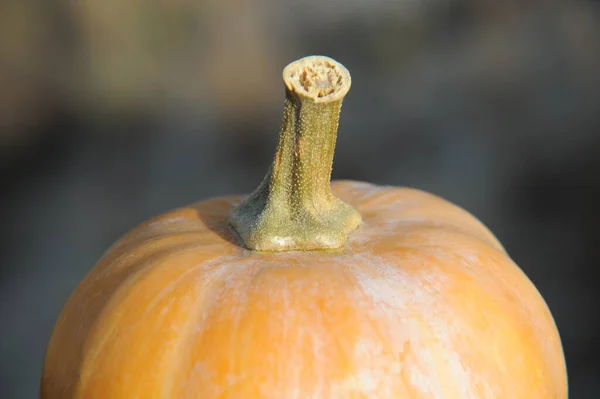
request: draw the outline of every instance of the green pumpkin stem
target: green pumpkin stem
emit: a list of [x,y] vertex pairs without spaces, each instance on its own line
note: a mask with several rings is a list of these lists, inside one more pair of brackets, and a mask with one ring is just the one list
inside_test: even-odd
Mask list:
[[308,56],[290,64],[282,71],[286,89],[286,96],[279,142],[273,163],[263,181],[256,191],[234,210],[230,223],[243,240],[248,249],[263,251],[299,251],[333,249],[343,247],[348,236],[362,222],[359,213],[352,207],[333,196],[330,186],[331,173],[342,101],[350,88],[351,83],[350,74],[344,66],[330,58],[322,56]]

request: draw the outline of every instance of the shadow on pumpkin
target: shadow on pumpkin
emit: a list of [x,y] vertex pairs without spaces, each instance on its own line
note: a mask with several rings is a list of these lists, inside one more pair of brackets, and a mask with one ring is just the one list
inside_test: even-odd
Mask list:
[[224,198],[222,202],[227,203],[227,205],[214,207],[216,209],[209,209],[202,203],[196,204],[189,207],[195,211],[198,218],[202,222],[204,226],[225,241],[240,248],[245,250],[247,249],[238,233],[229,225],[229,220],[234,209],[241,201],[237,198]]

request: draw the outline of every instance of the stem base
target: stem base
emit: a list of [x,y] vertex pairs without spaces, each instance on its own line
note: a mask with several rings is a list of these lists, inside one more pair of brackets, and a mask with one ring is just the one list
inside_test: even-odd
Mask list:
[[292,210],[286,207],[278,207],[276,202],[269,202],[263,196],[264,192],[255,194],[236,209],[231,220],[231,224],[243,240],[248,249],[263,251],[302,251],[332,249],[343,247],[349,234],[361,224],[361,215],[351,206],[334,197],[326,204],[320,203],[318,207],[305,206]]

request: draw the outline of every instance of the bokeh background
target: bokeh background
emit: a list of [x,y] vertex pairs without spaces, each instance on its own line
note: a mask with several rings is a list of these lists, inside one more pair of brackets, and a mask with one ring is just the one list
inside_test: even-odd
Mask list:
[[441,195],[472,212],[492,229],[545,297],[560,329],[568,364],[572,398],[600,398],[600,132],[600,3],[592,1],[478,0],[347,0],[343,1],[221,0],[2,0],[0,10],[0,398],[36,398],[45,348],[56,318],[67,297],[107,247],[130,228],[157,213],[211,196],[248,192],[258,184],[272,159],[283,106],[282,67],[295,59],[311,54],[326,54],[344,63],[352,73],[353,88],[345,99],[333,177],[417,187]]

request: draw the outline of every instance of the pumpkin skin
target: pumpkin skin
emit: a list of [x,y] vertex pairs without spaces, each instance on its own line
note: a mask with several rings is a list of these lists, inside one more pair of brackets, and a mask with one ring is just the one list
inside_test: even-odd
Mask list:
[[438,197],[414,189],[382,187],[360,182],[342,181],[332,183],[332,193],[359,211],[364,222],[349,238],[346,247],[335,251],[261,253],[244,249],[238,236],[226,223],[241,197],[216,198],[158,216],[127,234],[109,250],[70,297],[57,323],[47,351],[40,396],[45,399],[218,398],[271,399],[294,398],[432,398],[457,399],[476,398],[529,399],[568,398],[564,355],[552,316],[538,291],[506,253],[494,236],[468,212]]

